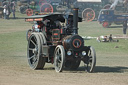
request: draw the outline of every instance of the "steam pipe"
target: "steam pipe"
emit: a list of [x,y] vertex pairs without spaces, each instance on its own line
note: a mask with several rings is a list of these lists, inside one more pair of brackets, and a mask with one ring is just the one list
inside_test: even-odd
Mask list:
[[80,9],[76,8],[73,8],[73,34],[78,34],[78,10]]

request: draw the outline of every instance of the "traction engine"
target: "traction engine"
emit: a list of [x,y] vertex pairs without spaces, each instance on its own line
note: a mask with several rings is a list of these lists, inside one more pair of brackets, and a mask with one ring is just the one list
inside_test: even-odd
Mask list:
[[50,63],[54,64],[55,70],[57,72],[62,72],[62,70],[66,68],[66,69],[75,70],[79,67],[81,61],[85,62],[84,63],[84,66],[86,66],[86,71],[89,72],[93,72],[96,62],[96,54],[94,48],[91,46],[84,46],[84,42],[83,38],[79,35],[78,34],[78,22],[82,22],[82,18],[78,17],[78,8],[74,8],[73,11],[73,15],[57,13],[42,15],[31,16],[27,18],[24,20],[29,22],[32,21],[36,23],[32,26],[32,29],[29,29],[27,32],[26,37],[28,41],[27,53],[27,57],[29,65],[32,69],[43,69],[45,64],[46,63]]

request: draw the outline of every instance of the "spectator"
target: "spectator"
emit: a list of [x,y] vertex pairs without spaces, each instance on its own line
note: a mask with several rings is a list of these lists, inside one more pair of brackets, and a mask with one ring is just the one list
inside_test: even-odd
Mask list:
[[112,36],[112,34],[110,34],[109,38],[109,42],[112,42],[113,41]]
[[126,19],[123,23],[123,34],[126,35],[127,27],[127,21]]
[[104,36],[102,43],[103,42],[109,42],[108,38],[106,37],[108,36]]
[[15,20],[15,2],[13,0],[12,5],[12,7],[13,17]]
[[112,34],[110,34],[109,38],[109,42],[119,42],[119,40],[115,40],[112,38]]
[[5,9],[3,11],[4,15],[4,19],[8,18],[6,16],[7,6],[5,4],[3,8]]
[[9,9],[7,7],[6,12],[6,19],[9,19]]

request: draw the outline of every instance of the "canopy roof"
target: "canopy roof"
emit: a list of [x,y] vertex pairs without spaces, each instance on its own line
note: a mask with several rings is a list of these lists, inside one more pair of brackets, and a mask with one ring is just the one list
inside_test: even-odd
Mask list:
[[[30,16],[25,18],[26,21],[41,21],[45,19],[48,19],[52,21],[58,21],[56,20],[63,22],[65,22],[65,17],[64,19],[65,15],[64,14],[58,13],[53,13],[49,14],[41,15]],[[78,17],[78,22],[82,22],[82,18]],[[69,15],[69,18],[73,20],[73,15]]]

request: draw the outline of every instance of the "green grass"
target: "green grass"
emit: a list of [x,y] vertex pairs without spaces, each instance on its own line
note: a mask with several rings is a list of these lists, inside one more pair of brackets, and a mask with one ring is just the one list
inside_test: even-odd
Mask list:
[[110,26],[113,28],[103,28],[101,24],[100,25],[97,21],[89,22],[84,22],[84,21],[81,23],[79,23],[79,33],[83,36],[97,36],[95,37],[103,35],[116,34],[122,34],[122,27],[118,25],[119,26],[115,25]]
[[[82,36],[87,36],[98,37],[102,35],[104,36],[105,35],[111,35],[109,34],[118,35],[116,34],[120,35],[124,35],[122,33],[122,28],[121,26],[114,28],[104,28],[99,24],[97,23],[99,22],[81,22],[83,23],[79,23],[79,34]],[[128,40],[123,39],[119,39],[119,42],[111,42],[109,43],[105,42],[107,43],[102,42],[100,43],[95,40],[97,39],[92,39],[88,40],[85,40],[85,45],[87,45],[94,46],[96,50],[100,53],[103,53],[108,54],[106,53],[112,54],[119,55],[117,54],[122,54],[127,55],[128,53],[127,54],[128,46]],[[115,27],[115,25],[110,26],[113,27]],[[117,46],[120,48],[115,48]]]
[[[24,19],[15,19],[5,20],[1,19],[0,22],[0,59],[1,57],[0,61],[2,64],[2,59],[6,58],[5,57],[11,60],[11,59],[16,58],[20,58],[21,60],[21,57],[25,59],[23,60],[27,60],[26,55],[27,57],[27,47],[26,34],[26,30],[31,28],[32,26],[33,25],[29,23],[24,21]],[[97,56],[97,66],[114,66],[127,67],[128,63],[128,44],[128,40],[123,39],[119,39],[119,42],[104,43],[102,42],[100,43],[95,40],[97,39],[91,39],[89,40],[85,40],[85,45],[88,46],[92,46],[95,48]],[[118,34],[122,35],[122,28],[121,26],[114,28],[114,27],[115,25],[112,26],[113,28],[102,28],[102,26],[95,21],[91,22],[85,22],[79,23],[79,34],[82,36],[88,36],[97,37],[103,35],[107,35],[111,34],[115,35]],[[118,46],[118,48],[114,48],[117,46]]]
[[17,55],[17,53],[22,53],[20,52],[24,53],[24,51],[26,55],[26,50],[27,44],[26,46],[27,43],[25,33],[27,32],[23,31],[25,32],[16,32],[10,33],[0,34],[0,46],[1,50],[0,48],[0,54],[7,57]]

